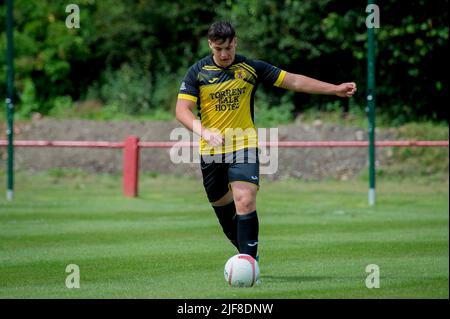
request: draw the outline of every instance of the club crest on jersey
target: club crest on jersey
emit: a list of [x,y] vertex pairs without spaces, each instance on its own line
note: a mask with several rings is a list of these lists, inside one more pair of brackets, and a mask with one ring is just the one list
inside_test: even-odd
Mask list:
[[242,69],[237,69],[234,73],[235,80],[236,79],[243,79],[241,80],[245,79],[246,75],[245,71]]

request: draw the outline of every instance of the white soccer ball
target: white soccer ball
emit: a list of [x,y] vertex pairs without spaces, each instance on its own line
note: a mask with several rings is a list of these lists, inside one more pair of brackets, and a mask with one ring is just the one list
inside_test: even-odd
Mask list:
[[238,254],[228,259],[225,265],[224,274],[225,279],[231,287],[250,287],[254,285],[259,278],[259,266],[257,261],[251,256],[247,254]]

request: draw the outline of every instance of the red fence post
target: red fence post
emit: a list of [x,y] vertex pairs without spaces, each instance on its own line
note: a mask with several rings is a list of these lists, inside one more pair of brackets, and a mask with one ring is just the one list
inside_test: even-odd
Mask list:
[[139,138],[136,136],[128,136],[125,140],[124,144],[123,153],[123,191],[125,196],[130,197],[138,197],[138,183],[139,161]]

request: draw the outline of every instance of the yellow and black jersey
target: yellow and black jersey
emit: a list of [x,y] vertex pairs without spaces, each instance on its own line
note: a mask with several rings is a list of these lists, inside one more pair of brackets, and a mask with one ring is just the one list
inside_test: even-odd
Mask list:
[[203,127],[220,130],[225,139],[224,145],[218,148],[212,148],[201,138],[200,145],[200,155],[227,153],[249,147],[257,147],[258,143],[256,130],[254,124],[254,98],[256,89],[259,83],[264,82],[279,86],[283,80],[286,72],[274,66],[262,61],[248,59],[244,56],[236,55],[234,61],[230,66],[223,68],[216,65],[211,54],[190,67],[181,85],[178,97],[180,99],[186,99],[197,103],[200,118]]

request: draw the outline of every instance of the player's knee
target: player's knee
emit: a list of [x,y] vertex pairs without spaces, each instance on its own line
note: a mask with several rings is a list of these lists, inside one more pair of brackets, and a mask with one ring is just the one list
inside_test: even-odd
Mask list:
[[235,199],[236,209],[238,214],[245,214],[250,213],[256,210],[256,200],[254,196],[248,195],[239,195],[241,196],[236,196]]

